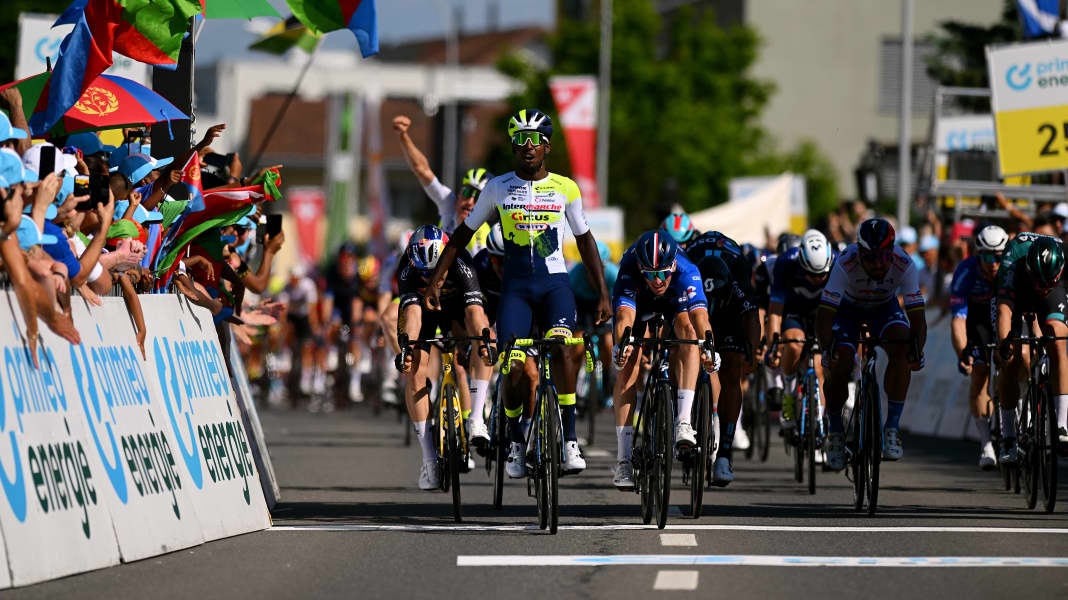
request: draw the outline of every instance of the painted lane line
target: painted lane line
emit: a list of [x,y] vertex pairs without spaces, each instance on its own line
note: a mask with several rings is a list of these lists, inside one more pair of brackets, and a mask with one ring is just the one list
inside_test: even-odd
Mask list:
[[672,570],[660,570],[657,574],[653,587],[654,590],[667,591],[689,591],[696,590],[698,584],[699,572],[691,570],[686,571]]
[[582,452],[586,457],[593,458],[598,458],[609,457],[610,453],[606,450],[598,448],[585,448]]
[[660,534],[660,541],[662,546],[696,547],[697,543],[695,534],[687,534]]
[[663,555],[481,555],[457,556],[457,566],[479,567],[496,566],[567,566],[672,565],[820,567],[941,567],[973,568],[1002,567],[1068,567],[1068,557],[992,557],[970,556],[867,557],[853,556],[787,556],[765,555]]
[[[668,524],[665,529],[680,531],[762,531],[806,533],[810,532],[827,533],[926,533],[1027,534],[1068,534],[1068,528],[1012,527],[867,527],[852,526],[842,527],[776,526],[754,525]],[[277,525],[266,530],[275,532],[298,531],[452,531],[495,532],[500,531],[527,531],[540,529],[535,525],[448,525],[414,524],[381,525],[367,524],[315,524],[311,525]],[[656,530],[656,525],[624,524],[605,524],[601,525],[561,525],[560,530]]]

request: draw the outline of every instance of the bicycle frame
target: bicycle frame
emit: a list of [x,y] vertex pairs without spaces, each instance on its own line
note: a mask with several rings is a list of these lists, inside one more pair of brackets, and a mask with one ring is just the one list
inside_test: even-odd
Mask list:
[[449,345],[441,351],[442,372],[438,388],[438,397],[436,402],[438,411],[438,454],[443,457],[446,453],[447,418],[449,402],[453,405],[456,417],[456,429],[459,435],[459,443],[462,455],[466,457],[468,453],[467,440],[467,434],[458,393],[453,393],[451,400],[444,397],[446,386],[450,386],[454,391],[458,390],[454,374],[455,348]]

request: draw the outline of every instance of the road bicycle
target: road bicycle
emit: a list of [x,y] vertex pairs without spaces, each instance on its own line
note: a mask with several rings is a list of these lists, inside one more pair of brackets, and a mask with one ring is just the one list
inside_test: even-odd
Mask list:
[[595,442],[596,416],[603,407],[606,389],[610,389],[608,385],[609,373],[605,372],[600,359],[600,344],[602,340],[610,331],[610,326],[608,322],[600,324],[591,324],[585,329],[592,345],[591,353],[595,369],[587,374],[586,389],[586,394],[579,398],[579,411],[583,416],[587,426],[586,444],[591,447]]
[[758,361],[757,368],[750,376],[750,383],[747,393],[744,398],[744,405],[742,421],[751,442],[749,447],[745,451],[745,456],[747,460],[757,456],[761,462],[766,462],[768,458],[770,449],[770,422],[766,397],[767,387],[767,368],[763,361]]
[[1052,513],[1056,505],[1057,485],[1058,440],[1055,409],[1051,382],[1052,366],[1046,346],[1051,343],[1068,337],[1043,336],[1016,337],[1015,341],[1030,348],[1031,359],[1026,395],[1020,399],[1017,414],[1017,444],[1019,456],[1016,467],[1025,495],[1027,507],[1032,510],[1037,504],[1039,486],[1042,490],[1045,512]]
[[493,508],[499,510],[503,507],[503,493],[505,477],[505,470],[509,448],[509,438],[507,421],[504,404],[504,397],[501,392],[502,378],[498,375],[495,379],[492,388],[491,408],[489,422],[490,442],[486,450],[485,463],[487,474],[493,478]]
[[883,447],[881,405],[878,380],[876,376],[877,346],[906,343],[913,345],[910,352],[911,357],[920,357],[920,352],[915,340],[889,340],[866,335],[867,327],[863,325],[861,338],[843,341],[864,348],[860,378],[856,388],[856,400],[846,428],[845,454],[847,466],[847,478],[852,479],[854,496],[854,510],[859,511],[866,509],[868,516],[874,516],[878,505],[880,466]]
[[803,482],[806,462],[808,474],[808,492],[815,495],[816,487],[816,453],[822,451],[825,441],[826,427],[820,415],[820,382],[815,370],[815,358],[820,352],[818,341],[814,338],[794,339],[782,340],[777,334],[772,343],[772,353],[777,352],[777,346],[784,344],[802,344],[802,349],[799,363],[806,364],[805,369],[794,390],[790,390],[794,395],[796,404],[797,426],[787,438],[787,447],[794,456],[794,478],[799,483]]
[[[429,351],[432,345],[440,348],[442,366],[437,397],[432,399],[428,426],[432,434],[433,442],[438,454],[437,466],[441,490],[446,493],[451,490],[455,522],[462,522],[462,507],[459,475],[466,472],[470,453],[465,423],[462,414],[462,408],[454,375],[455,355],[458,347],[470,342],[478,342],[492,352],[490,335],[487,327],[480,336],[450,336],[411,341],[404,332],[397,336],[401,351],[395,359],[397,368],[401,370],[412,348],[420,348]],[[431,386],[428,379],[427,390]]]
[[527,452],[528,494],[536,496],[539,528],[549,530],[551,534],[557,533],[559,521],[559,477],[564,444],[558,395],[552,380],[551,367],[551,355],[554,348],[585,343],[586,369],[589,373],[593,369],[589,338],[555,336],[546,338],[525,338],[512,340],[508,346],[507,359],[500,369],[503,376],[509,374],[513,360],[524,362],[527,355],[522,348],[533,348],[537,353],[539,380],[536,390],[533,416],[526,443]]
[[[674,425],[676,389],[670,374],[670,351],[677,346],[690,344],[702,346],[703,351],[714,352],[710,332],[704,341],[661,337],[664,321],[663,315],[657,315],[648,322],[649,337],[634,339],[630,327],[625,328],[621,343],[633,346],[640,352],[642,348],[651,349],[652,361],[636,420],[632,460],[635,488],[641,499],[641,515],[644,524],[650,523],[655,515],[657,525],[661,530],[666,526],[670,499],[671,473],[675,450]],[[694,405],[698,407],[697,445],[679,458],[691,465],[689,481],[691,488],[692,514],[699,517],[703,488],[701,455],[707,463],[708,427],[709,419],[700,415],[701,410],[696,393]],[[705,406],[710,406],[711,396],[709,384],[701,400]]]

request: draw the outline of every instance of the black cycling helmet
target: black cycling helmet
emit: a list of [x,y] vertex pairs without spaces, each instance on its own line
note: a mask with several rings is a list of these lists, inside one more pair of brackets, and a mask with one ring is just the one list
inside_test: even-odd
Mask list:
[[678,245],[669,233],[663,230],[651,230],[641,235],[635,245],[635,252],[640,268],[645,271],[658,271],[670,268],[675,262],[678,252]]
[[1025,260],[1025,265],[1033,283],[1037,288],[1048,289],[1054,287],[1060,279],[1064,268],[1064,257],[1061,242],[1052,237],[1042,236],[1032,242]]
[[793,233],[781,233],[777,241],[776,248],[776,254],[781,256],[792,249],[800,246],[802,242],[802,237]]
[[702,280],[706,296],[709,301],[725,299],[732,285],[732,279],[730,269],[722,259],[713,255],[706,255],[697,264]]
[[894,229],[889,222],[881,218],[872,218],[861,223],[857,233],[857,243],[860,250],[865,253],[871,254],[886,250],[892,250],[894,246],[896,237]]

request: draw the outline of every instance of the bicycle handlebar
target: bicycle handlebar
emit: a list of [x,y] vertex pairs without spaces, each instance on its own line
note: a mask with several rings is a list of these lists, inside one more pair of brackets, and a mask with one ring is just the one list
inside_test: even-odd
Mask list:
[[592,345],[590,336],[587,332],[583,337],[570,337],[556,336],[541,338],[513,338],[507,346],[507,351],[501,353],[500,357],[503,362],[501,368],[501,374],[509,375],[511,369],[512,353],[518,348],[532,347],[541,352],[548,350],[551,346],[570,346],[584,344],[585,368],[587,373],[592,372],[594,368],[593,357],[590,349]]
[[401,350],[395,358],[395,366],[398,371],[402,371],[412,348],[422,348],[426,349],[435,344],[441,344],[448,348],[467,342],[481,342],[480,347],[486,347],[490,357],[495,359],[495,354],[489,328],[483,328],[482,336],[446,336],[417,340],[410,340],[408,334],[404,333],[398,334],[398,344]]

